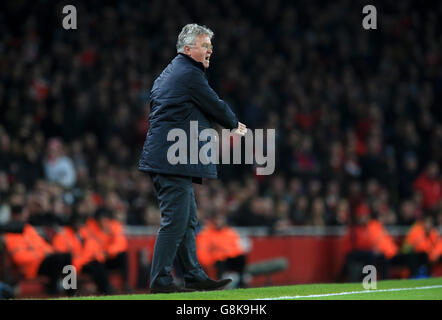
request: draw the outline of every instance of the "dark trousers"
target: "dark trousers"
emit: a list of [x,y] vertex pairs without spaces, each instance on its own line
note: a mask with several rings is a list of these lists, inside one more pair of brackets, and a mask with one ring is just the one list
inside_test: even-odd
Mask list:
[[430,264],[429,259],[427,254],[423,252],[410,252],[412,253],[399,254],[394,257],[388,262],[387,267],[398,266],[405,266],[409,267],[410,271],[410,277],[414,277],[418,276],[421,268],[424,267],[428,273],[430,269]]
[[104,264],[101,263],[96,260],[94,260],[83,266],[82,272],[91,276],[95,283],[99,292],[103,294],[107,294],[114,293],[110,285],[107,270]]
[[202,281],[208,278],[207,274],[203,270],[197,259],[195,235],[195,231],[198,224],[194,191],[191,177],[185,177],[150,173],[152,179],[159,206],[161,213],[161,225],[157,234],[151,268],[150,288],[158,288],[172,284],[173,280],[171,273],[175,257],[183,273],[185,282]]
[[364,265],[373,265],[377,268],[379,275],[381,279],[388,279],[388,270],[387,261],[383,255],[369,251],[355,250],[347,254],[345,262],[338,279],[340,282],[344,281],[357,282],[362,280],[366,276],[362,273]]
[[[55,294],[60,293],[57,286],[57,282],[64,276],[62,272],[64,267],[71,264],[71,255],[68,253],[55,253],[47,256],[42,262],[39,267],[38,274],[46,276],[50,279],[46,287],[46,293],[51,294]],[[69,295],[73,293],[69,290],[67,290]]]
[[124,285],[128,285],[128,265],[127,252],[120,252],[120,253],[115,256],[115,257],[107,259],[105,263],[106,268],[109,270],[115,270],[121,275]]
[[377,267],[380,274],[381,279],[390,279],[390,268],[396,266],[406,266],[410,268],[411,277],[415,277],[418,275],[419,271],[423,265],[429,271],[429,265],[428,256],[424,253],[417,253],[399,254],[390,259],[386,259],[383,254],[376,254],[370,251],[353,251],[347,255],[346,261],[341,274],[340,279],[341,281],[347,274],[351,281],[360,281],[363,277],[361,271],[364,265],[373,265]]
[[244,287],[245,283],[244,282],[244,276],[246,264],[246,256],[244,255],[240,255],[235,257],[226,259],[227,260],[217,261],[215,264],[217,272],[217,278],[221,278],[224,273],[229,271],[233,271],[238,273],[240,278],[239,279],[238,287]]

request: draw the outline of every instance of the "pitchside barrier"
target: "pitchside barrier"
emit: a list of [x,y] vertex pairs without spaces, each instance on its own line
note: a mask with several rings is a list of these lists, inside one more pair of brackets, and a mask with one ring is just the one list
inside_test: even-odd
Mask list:
[[[346,253],[344,241],[345,227],[325,227],[297,226],[278,232],[271,233],[269,228],[264,227],[236,228],[241,236],[248,251],[247,256],[247,269],[252,277],[250,287],[274,285],[286,285],[308,283],[325,283],[336,282],[344,262]],[[153,227],[142,227],[126,226],[125,231],[128,239],[129,279],[131,285],[136,291],[145,292],[147,287],[149,266],[152,256],[157,228]],[[36,291],[42,289],[36,285],[36,281],[21,280],[19,284],[20,296],[35,296]],[[386,228],[400,246],[409,227],[394,226]],[[406,277],[406,270],[392,270],[392,278]],[[441,275],[441,269],[437,268],[434,275]],[[120,281],[116,278],[112,280],[118,285]],[[210,269],[209,273],[214,277],[214,270]],[[5,272],[0,269],[0,273],[5,277]],[[4,262],[4,253],[0,260]]]
[[[324,283],[335,282],[344,263],[346,253],[344,243],[344,237],[347,227],[330,227],[294,226],[283,231],[273,232],[268,227],[236,227],[248,250],[247,261],[249,266],[257,263],[268,262],[277,259],[285,260],[272,274],[264,273],[253,277],[250,286],[283,285],[309,283]],[[129,241],[129,251],[130,281],[132,285],[136,285],[139,279],[140,261],[140,256],[149,257],[146,262],[149,263],[153,253],[156,231],[156,227],[126,227],[125,231]],[[394,238],[398,245],[401,245],[404,237],[409,230],[407,226],[395,226],[386,228]],[[392,270],[392,276],[397,277],[403,276],[402,270]]]

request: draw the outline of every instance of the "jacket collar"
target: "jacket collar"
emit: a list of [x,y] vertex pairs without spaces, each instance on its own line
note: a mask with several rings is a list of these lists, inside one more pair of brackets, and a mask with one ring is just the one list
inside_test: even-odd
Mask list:
[[178,56],[181,56],[185,58],[185,60],[189,61],[191,63],[202,70],[204,73],[206,70],[203,64],[200,62],[195,61],[195,60],[188,56],[182,53],[178,53]]

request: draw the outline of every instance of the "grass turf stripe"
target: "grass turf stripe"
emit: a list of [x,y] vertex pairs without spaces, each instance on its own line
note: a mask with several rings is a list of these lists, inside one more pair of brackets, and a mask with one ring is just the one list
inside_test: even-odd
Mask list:
[[275,300],[296,299],[311,298],[322,297],[339,296],[343,295],[360,294],[370,293],[383,292],[405,291],[416,290],[421,290],[438,288],[442,288],[442,285],[434,285],[432,286],[413,287],[409,288],[398,288],[371,290],[356,291],[344,292],[335,293],[321,294],[308,295],[300,296],[283,296],[279,297],[267,298],[253,299],[256,300]]

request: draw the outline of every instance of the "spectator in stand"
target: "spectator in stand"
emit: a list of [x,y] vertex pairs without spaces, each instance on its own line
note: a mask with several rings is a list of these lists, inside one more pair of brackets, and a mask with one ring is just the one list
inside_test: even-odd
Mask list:
[[44,165],[45,175],[47,180],[55,182],[67,189],[71,188],[75,185],[76,179],[76,171],[74,165],[72,161],[69,157],[65,155],[64,148],[63,144],[59,138],[52,138],[48,143],[47,152],[46,156],[44,160]]
[[442,198],[442,184],[441,179],[439,175],[439,165],[435,162],[430,162],[423,173],[419,175],[419,176],[414,183],[414,188],[422,193],[422,201],[421,205],[424,210],[436,210]]
[[68,216],[66,210],[65,205],[60,195],[56,196],[52,196],[49,190],[45,189],[34,193],[30,193],[27,198],[27,208],[29,212],[29,219],[28,221],[31,225],[41,227],[54,228],[59,225],[66,224]]
[[292,210],[291,218],[294,225],[302,225],[306,224],[307,219],[308,215],[309,205],[309,201],[307,196],[301,195],[294,204],[294,208]]
[[313,200],[311,207],[310,213],[309,214],[308,225],[324,227],[326,224],[327,215],[325,206],[324,201],[321,197],[318,197]]
[[403,165],[399,173],[399,194],[401,198],[406,198],[411,197],[414,191],[413,188],[413,183],[417,177],[418,169],[418,161],[415,153],[409,151],[404,157],[403,161]]
[[335,214],[332,216],[332,220],[331,224],[334,225],[338,225],[345,226],[349,224],[350,214],[349,209],[349,205],[348,200],[344,199],[341,199],[337,205]]
[[8,200],[10,186],[6,172],[2,171],[0,171],[0,225],[3,224],[7,223],[10,219],[10,210]]
[[397,224],[405,226],[410,226],[414,224],[419,217],[420,216],[419,212],[418,207],[414,201],[410,199],[406,199],[400,204],[399,215],[399,219],[398,217],[399,223]]
[[231,218],[233,223],[238,226],[257,226],[268,227],[272,229],[276,221],[276,218],[273,214],[273,200],[265,197],[253,196],[250,200],[250,202],[245,202],[242,206],[238,208],[235,214]]
[[395,225],[397,221],[397,215],[390,207],[388,199],[386,190],[383,188],[380,192],[378,199],[373,200],[371,203],[373,214],[383,225],[387,226],[391,225]]

